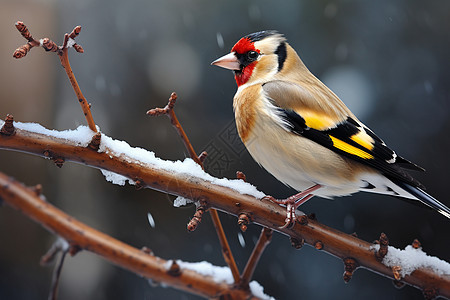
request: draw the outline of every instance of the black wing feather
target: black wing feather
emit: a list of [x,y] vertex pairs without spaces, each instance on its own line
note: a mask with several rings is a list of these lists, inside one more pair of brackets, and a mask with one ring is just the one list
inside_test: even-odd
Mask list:
[[[361,125],[350,117],[345,121],[330,129],[324,130],[318,130],[307,126],[305,120],[299,114],[292,110],[280,108],[277,108],[280,116],[290,125],[289,130],[313,141],[333,151],[346,157],[372,167],[378,170],[384,175],[390,179],[403,182],[415,187],[424,188],[422,184],[415,179],[403,169],[406,164],[408,169],[423,170],[421,168],[398,156],[384,144],[384,142],[371,131],[364,128],[369,135],[374,139],[374,146],[372,150],[367,149],[361,145],[352,140],[351,137],[361,131]],[[363,158],[337,148],[334,145],[331,136],[335,137],[348,144],[370,154],[373,158],[369,159]]]
[[450,208],[449,208],[445,205],[421,189],[422,188],[412,186],[404,182],[394,181],[396,184],[414,196],[420,201],[424,204],[433,209],[434,209],[443,215],[450,219]]

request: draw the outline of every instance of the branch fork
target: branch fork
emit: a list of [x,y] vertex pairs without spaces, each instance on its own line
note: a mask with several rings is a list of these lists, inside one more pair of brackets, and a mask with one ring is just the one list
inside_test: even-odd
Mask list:
[[32,48],[41,46],[45,51],[50,52],[55,52],[59,54],[57,55],[62,55],[63,50],[67,48],[73,47],[77,52],[82,53],[84,52],[83,48],[74,41],[75,37],[79,34],[81,30],[80,26],[75,27],[70,34],[65,33],[63,44],[64,45],[58,46],[53,41],[48,38],[43,38],[38,41],[33,38],[29,30],[25,24],[21,21],[16,21],[15,26],[20,33],[28,42],[16,49],[12,56],[17,59],[24,58]]
[[59,46],[54,42],[48,38],[44,38],[38,41],[33,38],[26,25],[19,20],[15,25],[17,29],[28,42],[15,50],[13,57],[17,59],[23,58],[32,48],[41,46],[45,51],[57,53],[58,56],[63,67],[76,94],[78,100],[80,104],[89,127],[93,132],[97,132],[97,129],[91,113],[90,106],[83,95],[71,68],[68,57],[68,49],[72,47],[79,53],[83,53],[84,51],[82,47],[76,43],[74,39],[78,36],[81,30],[80,26],[75,27],[70,34],[65,33],[63,44]]

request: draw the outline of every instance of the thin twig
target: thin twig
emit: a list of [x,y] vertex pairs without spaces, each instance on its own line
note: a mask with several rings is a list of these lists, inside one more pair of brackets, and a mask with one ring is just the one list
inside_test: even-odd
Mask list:
[[[68,55],[68,48],[63,46],[62,52],[59,56],[61,63],[65,70],[74,91],[80,104],[89,127],[92,131],[97,132],[97,129],[91,113],[90,106],[86,99],[82,93],[78,83],[72,70],[69,62]],[[76,28],[82,28],[77,26]],[[67,33],[65,36],[68,37]]]
[[203,164],[197,155],[195,151],[186,134],[177,118],[174,111],[174,107],[177,99],[177,95],[174,91],[170,97],[167,105],[163,108],[158,108],[152,109],[147,111],[147,114],[151,116],[167,115],[169,118],[171,123],[175,128],[180,136],[185,146],[188,151],[191,158],[203,168]]
[[[273,230],[266,227],[263,227],[262,231],[254,248],[251,255],[248,260],[241,277],[240,283],[243,288],[248,288],[248,285],[253,275],[257,265],[266,247],[270,242],[273,234]],[[245,232],[249,223],[250,223],[251,217],[246,213],[241,213],[238,218],[238,224],[243,232]],[[246,182],[246,176],[242,171],[237,171],[236,176],[237,178]]]
[[57,298],[59,283],[61,273],[62,269],[65,259],[66,255],[68,252],[68,250],[64,250],[66,251],[62,251],[62,253],[57,265],[54,270],[53,274],[52,283],[51,287],[52,286],[48,299],[51,300],[56,300]]
[[23,22],[19,21],[15,23],[15,25],[17,29],[21,34],[28,42],[27,44],[23,45],[16,49],[13,55],[14,58],[18,59],[23,57],[27,55],[27,54],[33,47],[40,46],[40,42],[35,40],[32,36],[27,27]]
[[64,68],[82,109],[89,127],[92,131],[97,132],[97,129],[91,113],[90,106],[83,95],[69,63],[68,54],[68,48],[73,47],[79,54],[84,52],[83,48],[74,41],[75,37],[82,31],[80,26],[75,27],[70,34],[65,33],[63,44],[62,46],[58,46],[53,41],[48,38],[44,38],[38,41],[33,38],[26,25],[19,20],[15,25],[18,30],[28,42],[27,44],[23,45],[16,49],[13,55],[17,60],[23,57],[34,47],[42,46],[47,52],[53,52],[57,53],[61,63]]
[[235,283],[240,285],[240,276],[239,271],[227,239],[217,211],[217,210],[211,208],[209,211],[221,245],[222,249],[222,253],[224,258],[232,273],[233,278]]
[[[70,252],[70,246],[68,242],[64,239],[58,236],[58,239],[53,243],[51,247],[46,254],[41,257],[40,264],[43,266],[49,265],[50,263],[54,262],[58,254],[61,253],[60,259],[56,264],[53,273],[51,287],[50,292],[48,298],[50,300],[56,300],[60,277],[64,261],[67,253]],[[42,187],[40,186],[32,188],[35,192],[36,196],[41,196]],[[37,194],[36,189],[40,190]]]
[[[177,95],[174,91],[170,97],[167,105],[163,108],[156,108],[147,111],[147,114],[152,116],[167,115],[181,138],[192,159],[204,169],[203,161],[207,154],[204,152],[199,156],[198,156],[176,116],[174,108],[177,99]],[[217,211],[211,207],[209,211],[220,242],[224,258],[232,273],[235,283],[239,283],[240,279],[239,271],[237,265],[233,256]],[[187,227],[190,228],[191,221]],[[198,221],[194,223],[198,226]],[[196,226],[191,228],[195,230]]]
[[[52,245],[48,251],[41,257],[40,263],[42,266],[46,266],[54,262],[58,253],[66,251],[70,250],[69,249],[69,245],[66,240],[65,240],[60,237],[52,244]],[[40,190],[39,193],[36,193],[36,186],[32,189],[34,189],[37,196],[41,196],[42,194]],[[38,185],[39,187],[37,188],[42,189],[42,185]]]
[[247,263],[243,272],[241,276],[241,286],[247,286],[250,281],[252,277],[256,267],[264,250],[271,240],[273,232],[273,230],[266,227],[264,227],[261,231],[260,237],[259,238]]

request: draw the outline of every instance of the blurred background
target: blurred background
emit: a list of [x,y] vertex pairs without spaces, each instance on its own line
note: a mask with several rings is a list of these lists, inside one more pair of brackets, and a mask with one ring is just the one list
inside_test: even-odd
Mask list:
[[[65,33],[79,25],[83,27],[77,41],[85,50],[84,55],[70,51],[71,65],[84,94],[91,104],[94,120],[107,135],[153,151],[160,157],[173,160],[184,159],[187,155],[182,143],[166,117],[150,118],[144,113],[151,108],[164,106],[171,92],[176,91],[179,96],[176,113],[197,151],[206,150],[211,154],[205,166],[214,176],[234,178],[237,170],[244,171],[249,181],[267,194],[282,198],[295,193],[260,168],[236,139],[232,101],[236,86],[231,72],[210,66],[210,62],[228,52],[239,38],[249,33],[266,29],[274,29],[284,33],[311,71],[333,89],[364,123],[370,127],[400,154],[427,169],[425,174],[414,174],[438,200],[450,205],[447,187],[449,177],[450,79],[450,2],[410,0],[388,1],[266,1],[225,1],[63,0],[0,0],[0,115],[12,114],[17,122],[35,122],[57,130],[72,129],[85,123],[80,107],[56,55],[46,53],[41,49],[33,49],[24,59],[14,60],[11,53],[25,42],[13,25],[18,19],[26,23],[35,39],[48,37],[60,44]],[[196,232],[188,233],[185,226],[196,210],[193,206],[174,208],[171,203],[175,197],[150,190],[137,190],[131,186],[121,187],[107,183],[99,170],[67,162],[60,170],[51,161],[25,154],[0,150],[0,170],[29,185],[42,184],[48,201],[87,224],[136,247],[148,246],[160,257],[195,262],[205,260],[217,265],[225,265],[210,217],[206,216]],[[365,270],[358,270],[348,285],[341,279],[344,269],[341,260],[307,246],[298,251],[292,248],[287,237],[275,233],[253,278],[263,285],[266,293],[279,299],[423,299],[422,292],[409,286],[397,291],[390,280]],[[438,213],[389,197],[361,193],[331,201],[316,198],[301,207],[307,213],[315,212],[319,220],[327,225],[348,233],[356,232],[361,239],[372,241],[385,231],[392,245],[402,249],[418,237],[425,252],[450,261],[449,221]],[[52,268],[39,266],[39,259],[57,238],[10,207],[2,206],[0,210],[0,299],[46,299],[50,287]],[[60,299],[196,299],[199,297],[168,288],[150,286],[146,280],[112,265],[93,254],[83,252],[67,259],[61,275]],[[260,232],[260,226],[251,225],[239,241],[240,232],[235,217],[220,213],[238,265],[242,270]],[[152,229],[147,220],[149,212],[157,225]]]

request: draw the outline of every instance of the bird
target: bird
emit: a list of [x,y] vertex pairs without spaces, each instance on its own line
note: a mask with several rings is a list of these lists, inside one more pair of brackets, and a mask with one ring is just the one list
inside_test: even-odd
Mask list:
[[299,192],[285,199],[276,199],[271,196],[263,197],[286,207],[286,219],[283,227],[293,226],[296,219],[295,211],[299,206],[315,196],[329,198],[349,195],[360,191],[391,195],[401,198],[419,201],[450,219],[450,209],[445,205],[424,191],[424,186],[410,175],[409,171],[424,171],[424,169],[402,157],[386,145],[384,141],[358,119],[337,95],[309,71],[297,53],[287,41],[284,35],[274,30],[267,30],[245,35],[232,47],[231,52],[215,60],[210,64],[233,71],[238,88],[233,100],[233,106],[238,134],[253,159],[277,179],[286,185]]

